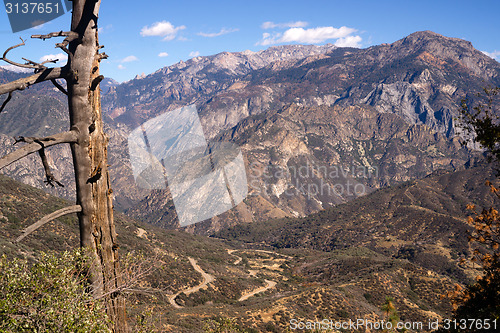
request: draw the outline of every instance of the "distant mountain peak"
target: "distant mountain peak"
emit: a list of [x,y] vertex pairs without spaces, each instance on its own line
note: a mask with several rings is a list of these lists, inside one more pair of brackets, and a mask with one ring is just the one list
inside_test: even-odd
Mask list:
[[297,60],[316,55],[328,53],[338,47],[329,43],[324,45],[284,45],[272,46],[266,49],[258,51],[253,51],[247,50],[240,52],[229,52],[225,51],[209,56],[201,56],[192,58],[186,61],[181,60],[173,65],[164,67],[149,75],[135,77],[134,80],[143,78],[157,74],[164,75],[176,70],[184,70],[192,72],[196,72],[208,66],[213,66],[226,69],[230,71],[236,71],[236,74],[245,74],[250,70],[258,69],[269,65],[274,62],[282,61]]
[[403,44],[407,43],[411,45],[428,42],[437,41],[441,43],[451,43],[452,45],[461,46],[469,49],[473,49],[473,46],[471,42],[463,39],[453,37],[449,37],[436,33],[432,31],[427,30],[425,31],[418,31],[411,34],[407,36],[400,40]]
[[426,30],[422,31],[418,31],[411,34],[406,37],[437,37],[448,38],[444,36],[435,32],[429,30]]

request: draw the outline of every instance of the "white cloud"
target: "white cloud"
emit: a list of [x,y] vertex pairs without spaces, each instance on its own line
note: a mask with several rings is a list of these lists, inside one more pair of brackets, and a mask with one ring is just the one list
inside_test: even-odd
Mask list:
[[492,58],[496,60],[500,60],[500,51],[494,50],[496,51],[491,52],[483,51],[481,52],[483,53],[491,58]]
[[120,60],[121,63],[125,63],[130,62],[137,61],[139,60],[136,56],[132,55],[130,55]]
[[227,34],[240,30],[235,28],[231,29],[222,28],[219,32],[215,33],[209,33],[199,32],[198,35],[205,37],[215,37]]
[[61,53],[57,53],[59,54],[50,54],[42,56],[39,60],[41,62],[47,61],[50,60],[56,60],[56,59],[60,62],[65,61],[68,59],[67,54]]
[[268,45],[280,43],[280,41],[279,40],[282,35],[281,33],[276,33],[276,32],[271,35],[270,33],[263,33],[261,41],[256,44],[260,45]]
[[98,33],[101,34],[109,31],[112,30],[113,26],[112,24],[109,24],[104,27],[99,27],[98,29]]
[[196,57],[200,55],[200,52],[198,51],[193,51],[189,53],[189,57]]
[[42,21],[36,21],[32,22],[32,29],[37,30],[41,30],[39,29],[45,28],[45,24],[48,22]]
[[342,47],[347,47],[360,48],[362,39],[360,36],[356,35],[357,36],[348,36],[341,38],[338,39],[334,44],[335,46]]
[[283,28],[300,28],[305,27],[309,24],[308,23],[304,21],[299,21],[284,23],[276,23],[269,21],[262,23],[261,28],[264,29]]
[[321,27],[308,29],[298,28],[293,28],[286,30],[281,39],[282,42],[290,42],[313,43],[319,43],[329,39],[334,39],[346,37],[356,31],[355,29],[344,27],[338,28],[331,27]]
[[166,52],[162,52],[158,54],[158,57],[167,57],[169,54]]
[[311,44],[320,43],[332,39],[337,39],[336,46],[344,46],[359,47],[362,40],[361,36],[353,36],[352,34],[358,30],[343,26],[339,28],[335,28],[331,26],[326,27],[320,27],[307,29],[301,28],[291,28],[282,33],[275,32],[271,34],[269,33],[264,33],[261,41],[256,44],[269,45],[283,43],[293,43],[291,42]]
[[146,26],[142,28],[140,32],[141,36],[158,36],[163,37],[163,40],[166,41],[172,40],[176,37],[178,32],[186,28],[184,25],[176,27],[167,21],[162,21],[155,23],[149,27]]
[[121,64],[119,64],[118,67],[118,69],[123,70],[127,68]]

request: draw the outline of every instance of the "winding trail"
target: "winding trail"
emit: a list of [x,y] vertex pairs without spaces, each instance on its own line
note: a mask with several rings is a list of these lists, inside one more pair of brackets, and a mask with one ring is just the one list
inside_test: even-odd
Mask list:
[[[180,309],[184,307],[175,302],[175,299],[182,293],[189,295],[207,287],[209,283],[215,281],[215,277],[212,275],[207,273],[200,267],[195,259],[191,257],[187,257],[194,270],[201,274],[203,279],[201,283],[193,287],[189,288],[183,289],[172,295],[169,295],[168,298],[169,303],[175,308]],[[244,301],[255,295],[266,291],[273,288],[277,285],[277,282],[275,281],[265,279],[265,286],[257,288],[253,290],[243,294],[237,301]],[[239,265],[242,261],[242,257],[232,254],[239,250],[226,249],[229,254],[237,258],[233,263],[233,265]],[[274,252],[262,250],[254,250],[252,251],[278,255],[287,258],[292,258],[292,257]],[[259,270],[257,269],[249,269],[249,276],[256,277]]]
[[277,282],[269,280],[266,279],[265,282],[266,282],[266,286],[258,288],[250,292],[246,293],[239,298],[238,301],[244,301],[253,296],[259,293],[264,292],[276,286]]
[[[261,293],[273,288],[277,285],[276,281],[269,280],[265,280],[266,285],[253,290],[246,293],[241,296],[237,301],[244,301],[253,296],[259,293]],[[242,257],[232,254],[239,250],[227,249],[227,253],[237,258],[232,264],[237,265],[242,262]],[[292,258],[292,257],[277,253],[269,251],[263,250],[252,250],[252,251],[270,254],[276,255],[288,258]],[[256,277],[259,270],[251,269],[249,271],[249,276]]]
[[237,258],[234,262],[233,265],[237,265],[242,261],[242,257],[240,257],[236,255],[232,254],[238,250],[227,249],[228,254],[229,254]]
[[207,285],[215,280],[214,276],[205,272],[198,264],[194,258],[188,257],[188,259],[194,269],[202,275],[203,281],[199,284],[193,287],[181,290],[175,294],[168,296],[169,303],[175,308],[184,308],[177,304],[174,300],[182,293],[188,295],[206,287]]
[[254,250],[252,251],[264,253],[271,254],[287,258],[288,259],[294,259],[292,258],[294,257],[290,256],[276,252],[269,251],[265,250]]

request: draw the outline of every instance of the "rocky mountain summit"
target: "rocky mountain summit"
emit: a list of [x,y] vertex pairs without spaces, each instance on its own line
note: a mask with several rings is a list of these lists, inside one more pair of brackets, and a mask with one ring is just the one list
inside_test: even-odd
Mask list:
[[153,116],[176,108],[180,106],[206,100],[223,91],[235,89],[238,85],[232,86],[242,77],[256,70],[278,62],[292,62],[298,59],[324,54],[337,48],[330,43],[323,46],[306,45],[308,46],[296,45],[271,47],[265,50],[257,52],[248,51],[231,53],[224,52],[211,56],[204,57],[200,56],[165,67],[147,76],[138,76],[134,79],[115,87],[108,95],[103,98],[103,108],[117,121],[132,126],[136,126]]

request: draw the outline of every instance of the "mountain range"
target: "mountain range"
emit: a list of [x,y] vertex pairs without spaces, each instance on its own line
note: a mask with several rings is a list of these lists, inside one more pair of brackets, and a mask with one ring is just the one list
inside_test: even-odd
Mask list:
[[[391,44],[383,44],[365,49],[343,48],[331,45],[317,46],[292,45],[272,47],[264,51],[226,52],[207,57],[198,57],[163,68],[149,75],[142,75],[121,84],[108,80],[103,90],[103,107],[110,143],[110,168],[117,208],[145,221],[168,228],[179,227],[170,191],[143,189],[135,185],[127,149],[127,137],[132,130],[146,121],[183,106],[196,104],[206,138],[216,142],[229,141],[237,144],[243,151],[249,188],[248,197],[233,210],[191,227],[191,231],[208,234],[235,223],[262,221],[272,218],[289,217],[302,217],[371,192],[379,188],[423,177],[439,169],[458,170],[475,165],[481,154],[461,145],[455,120],[462,98],[475,98],[474,94],[483,87],[500,85],[500,64],[472,47],[470,42],[423,30]],[[67,114],[63,96],[46,83],[26,92],[16,94],[0,117],[0,139],[3,153],[9,150],[13,135],[47,135],[67,128]],[[49,153],[56,175],[66,184],[64,188],[49,189],[51,193],[70,199],[74,192],[69,148],[53,148]],[[30,185],[44,188],[42,167],[35,156],[9,167],[8,174]],[[0,75],[3,81],[19,75],[2,69]]]

